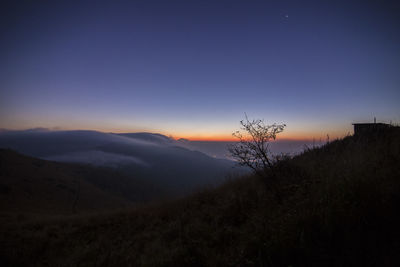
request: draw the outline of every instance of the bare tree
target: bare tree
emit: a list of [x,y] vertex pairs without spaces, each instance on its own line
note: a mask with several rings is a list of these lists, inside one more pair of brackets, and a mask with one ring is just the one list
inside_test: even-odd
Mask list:
[[242,131],[237,131],[232,134],[234,137],[238,138],[238,142],[229,147],[229,151],[231,155],[240,165],[249,167],[258,174],[261,175],[269,170],[273,171],[274,158],[269,147],[271,141],[276,139],[276,135],[282,132],[286,126],[285,124],[276,124],[276,123],[269,125],[265,124],[263,120],[249,120],[246,114],[245,116],[245,120],[240,121]]

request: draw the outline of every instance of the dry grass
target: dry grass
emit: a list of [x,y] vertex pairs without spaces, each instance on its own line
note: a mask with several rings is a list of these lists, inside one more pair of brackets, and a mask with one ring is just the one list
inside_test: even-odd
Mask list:
[[[183,199],[160,204],[150,204],[127,210],[110,213],[51,218],[39,218],[22,223],[3,223],[0,232],[2,266],[203,266],[395,266],[400,264],[400,214],[400,135],[398,129],[392,129],[381,136],[362,138],[348,137],[306,152],[292,159],[282,161],[276,167],[280,178],[278,183],[269,183],[268,178],[244,177],[230,181],[219,188],[204,190]],[[281,202],[276,199],[276,193],[282,197]]]

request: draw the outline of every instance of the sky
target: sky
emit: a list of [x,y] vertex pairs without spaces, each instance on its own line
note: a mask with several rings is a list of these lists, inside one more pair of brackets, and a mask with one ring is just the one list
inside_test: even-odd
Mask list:
[[372,122],[375,116],[378,122],[400,123],[400,1],[323,1],[233,1],[148,1],[17,1],[3,2],[0,11],[0,129],[25,129],[39,127],[54,129],[85,129],[109,132],[156,132],[175,137],[196,140],[228,140],[246,114],[249,118],[264,119],[266,123],[285,123],[287,127],[280,137],[288,139],[335,138],[352,133],[352,122]]

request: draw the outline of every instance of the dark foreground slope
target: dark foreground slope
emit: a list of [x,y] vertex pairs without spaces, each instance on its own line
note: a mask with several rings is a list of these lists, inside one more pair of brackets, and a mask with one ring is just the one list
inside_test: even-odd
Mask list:
[[1,257],[3,265],[44,266],[239,266],[399,266],[400,244],[400,135],[398,129],[393,129],[378,136],[359,138],[350,137],[307,152],[293,159],[281,161],[276,167],[277,181],[272,182],[270,177],[246,177],[235,180],[216,189],[204,191],[178,201],[101,215],[37,221],[18,224],[3,224],[0,231]]
[[163,193],[144,181],[123,175],[113,168],[97,167],[85,165],[52,162],[22,155],[10,150],[0,149],[0,214],[19,214],[25,216],[29,214],[40,214],[55,215],[114,209],[129,206],[133,203],[146,201]]

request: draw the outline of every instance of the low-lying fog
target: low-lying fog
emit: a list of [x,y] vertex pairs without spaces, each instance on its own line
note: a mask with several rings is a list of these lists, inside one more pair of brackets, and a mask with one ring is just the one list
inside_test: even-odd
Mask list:
[[[123,134],[105,133],[93,131],[50,131],[42,129],[39,130],[13,131],[0,131],[0,148],[9,148],[30,156],[61,162],[69,162],[114,168],[128,175],[143,179],[176,191],[184,191],[195,187],[222,183],[228,174],[240,174],[248,170],[237,167],[234,161],[230,160],[228,148],[234,142],[217,142],[176,140],[160,134],[146,133],[129,133]],[[271,151],[276,154],[285,153],[294,154],[302,151],[306,146],[321,145],[312,142],[296,141],[276,141],[271,144]]]

